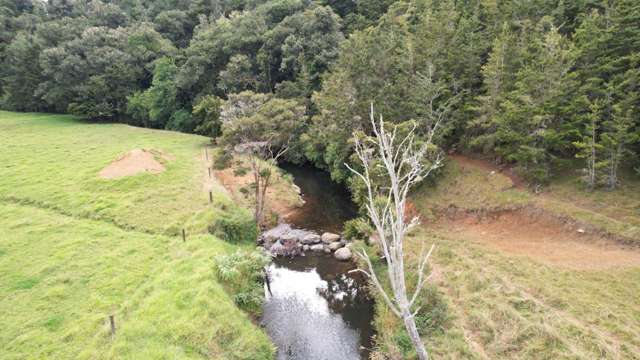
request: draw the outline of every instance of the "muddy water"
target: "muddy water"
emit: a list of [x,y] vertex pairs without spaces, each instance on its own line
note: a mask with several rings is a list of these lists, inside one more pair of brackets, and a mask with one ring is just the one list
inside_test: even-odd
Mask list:
[[[367,359],[371,345],[373,310],[373,303],[365,289],[365,280],[360,273],[348,273],[356,267],[350,262],[339,262],[330,255],[309,255],[292,259],[277,258],[270,266],[271,293],[265,302],[262,322],[278,349],[278,359],[305,360],[336,360]],[[286,219],[294,226],[320,232],[327,231],[340,232],[344,222],[355,215],[355,209],[346,190],[332,182],[327,174],[311,167],[283,166],[285,170],[294,176],[294,182],[301,188],[305,204],[300,210]]]

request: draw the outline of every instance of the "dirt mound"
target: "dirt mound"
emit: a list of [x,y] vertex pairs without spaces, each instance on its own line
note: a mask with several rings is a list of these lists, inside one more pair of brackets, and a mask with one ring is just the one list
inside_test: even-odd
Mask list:
[[105,179],[114,179],[133,175],[144,172],[156,174],[165,170],[165,168],[161,161],[166,160],[171,160],[171,157],[157,150],[135,149],[121,156],[100,171],[99,176]]
[[560,220],[528,210],[502,212],[488,217],[480,218],[471,215],[465,216],[457,216],[440,222],[438,226],[455,237],[484,244],[509,254],[523,255],[551,265],[580,270],[598,270],[625,267],[635,267],[640,266],[640,250],[630,246],[625,246],[620,243],[571,224],[564,223]]

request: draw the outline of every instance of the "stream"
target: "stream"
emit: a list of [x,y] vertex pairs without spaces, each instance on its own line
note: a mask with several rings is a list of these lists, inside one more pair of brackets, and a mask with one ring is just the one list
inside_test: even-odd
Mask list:
[[[358,272],[348,273],[356,267],[352,262],[340,262],[331,255],[317,255],[309,254],[303,257],[287,258],[277,257],[269,267],[271,295],[268,294],[264,305],[262,323],[278,349],[278,360],[347,360],[368,358],[374,331],[371,323],[374,315],[373,301],[366,291],[366,279]],[[293,176],[295,184],[301,188],[305,205],[287,217],[286,221],[293,226],[321,233],[327,231],[339,233],[342,229],[343,223],[357,214],[347,189],[331,181],[327,173],[309,166],[295,166],[286,164],[281,167]]]

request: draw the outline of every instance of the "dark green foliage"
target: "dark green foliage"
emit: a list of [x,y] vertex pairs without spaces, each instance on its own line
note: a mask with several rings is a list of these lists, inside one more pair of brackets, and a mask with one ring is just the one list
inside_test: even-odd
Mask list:
[[239,94],[233,94],[224,104],[221,111],[222,129],[223,135],[220,142],[231,147],[246,142],[260,142],[267,141],[272,150],[285,146],[289,148],[285,155],[289,161],[298,161],[301,153],[299,138],[306,125],[305,107],[294,99],[283,99],[261,94],[246,91]]
[[415,306],[420,309],[415,317],[416,323],[419,333],[423,336],[428,336],[434,332],[438,331],[442,331],[448,320],[448,309],[447,304],[436,286],[427,286],[423,289],[418,301]]
[[347,239],[353,240],[362,239],[367,240],[369,236],[373,233],[373,229],[368,220],[360,217],[360,218],[353,219],[346,222],[344,224],[343,236]]
[[208,228],[209,233],[213,234],[226,241],[233,243],[252,243],[256,241],[258,234],[258,229],[254,220],[246,210],[238,208],[234,210],[221,213]]
[[231,164],[232,159],[233,161],[233,153],[228,151],[222,148],[217,148],[213,155],[212,167],[216,170],[222,170],[228,168]]
[[411,339],[404,328],[397,331],[394,335],[394,341],[398,347],[402,351],[403,357],[409,358],[409,354],[414,353],[414,348]]
[[[444,119],[434,140],[439,147],[481,151],[516,168],[534,184],[542,184],[552,177],[559,165],[579,156],[589,168],[584,145],[592,138],[598,148],[599,184],[613,189],[618,183],[618,167],[638,166],[640,111],[640,6],[636,0],[512,1],[401,0],[340,1],[330,0],[238,0],[64,1],[0,0],[0,107],[23,111],[69,112],[90,118],[127,122],[136,125],[192,132],[216,138],[223,135],[224,103],[248,91],[263,99],[261,112],[242,115],[246,122],[257,122],[260,129],[280,127],[266,124],[286,121],[293,108],[296,119],[302,105],[306,122],[297,128],[287,157],[295,161],[309,161],[329,171],[335,180],[350,181],[344,163],[351,160],[353,131],[370,132],[368,118],[371,102],[387,122],[416,121],[421,136],[427,136],[436,118]],[[603,104],[595,119],[591,108],[594,103]],[[278,102],[274,98],[295,102]]]
[[217,256],[214,260],[214,264],[218,278],[224,283],[226,288],[231,294],[236,304],[242,309],[258,316],[262,310],[262,304],[264,300],[263,279],[263,270],[270,260],[264,253],[257,251],[243,251],[239,250],[234,253],[226,255]]
[[220,113],[222,104],[222,100],[219,98],[211,95],[207,95],[198,99],[195,104],[192,113],[194,119],[197,126],[194,131],[199,134],[215,138],[221,135],[221,126]]

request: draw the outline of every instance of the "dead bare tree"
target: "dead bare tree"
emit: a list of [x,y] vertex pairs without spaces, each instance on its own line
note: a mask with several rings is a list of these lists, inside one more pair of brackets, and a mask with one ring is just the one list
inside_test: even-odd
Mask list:
[[[438,128],[441,119],[432,124],[430,133],[425,144],[417,145],[415,136],[416,126],[411,129],[406,136],[397,139],[398,133],[397,125],[391,133],[386,130],[381,116],[376,124],[372,103],[370,118],[375,136],[361,139],[356,135],[355,144],[355,151],[362,164],[362,170],[358,171],[346,164],[348,168],[364,182],[367,192],[366,207],[368,215],[376,230],[387,266],[387,273],[391,289],[391,295],[384,289],[365,249],[359,254],[368,265],[368,271],[360,270],[369,276],[393,313],[401,318],[416,350],[419,360],[428,359],[428,353],[419,335],[414,318],[419,309],[413,309],[421,291],[429,278],[425,273],[427,262],[434,249],[433,244],[426,254],[422,251],[418,268],[418,279],[411,296],[409,296],[406,282],[403,244],[406,234],[419,224],[419,217],[406,219],[405,208],[410,188],[424,178],[441,165],[442,159],[441,152],[437,151],[435,157],[430,163],[425,163],[425,156],[432,150],[431,141],[433,132]],[[376,172],[382,169],[384,185],[375,180],[372,171]]]
[[288,143],[275,147],[272,141],[246,141],[239,144],[234,147],[234,151],[248,156],[251,169],[254,181],[255,189],[255,201],[254,218],[258,226],[262,225],[266,200],[267,189],[271,184],[272,167],[277,166],[277,162],[288,150]]

